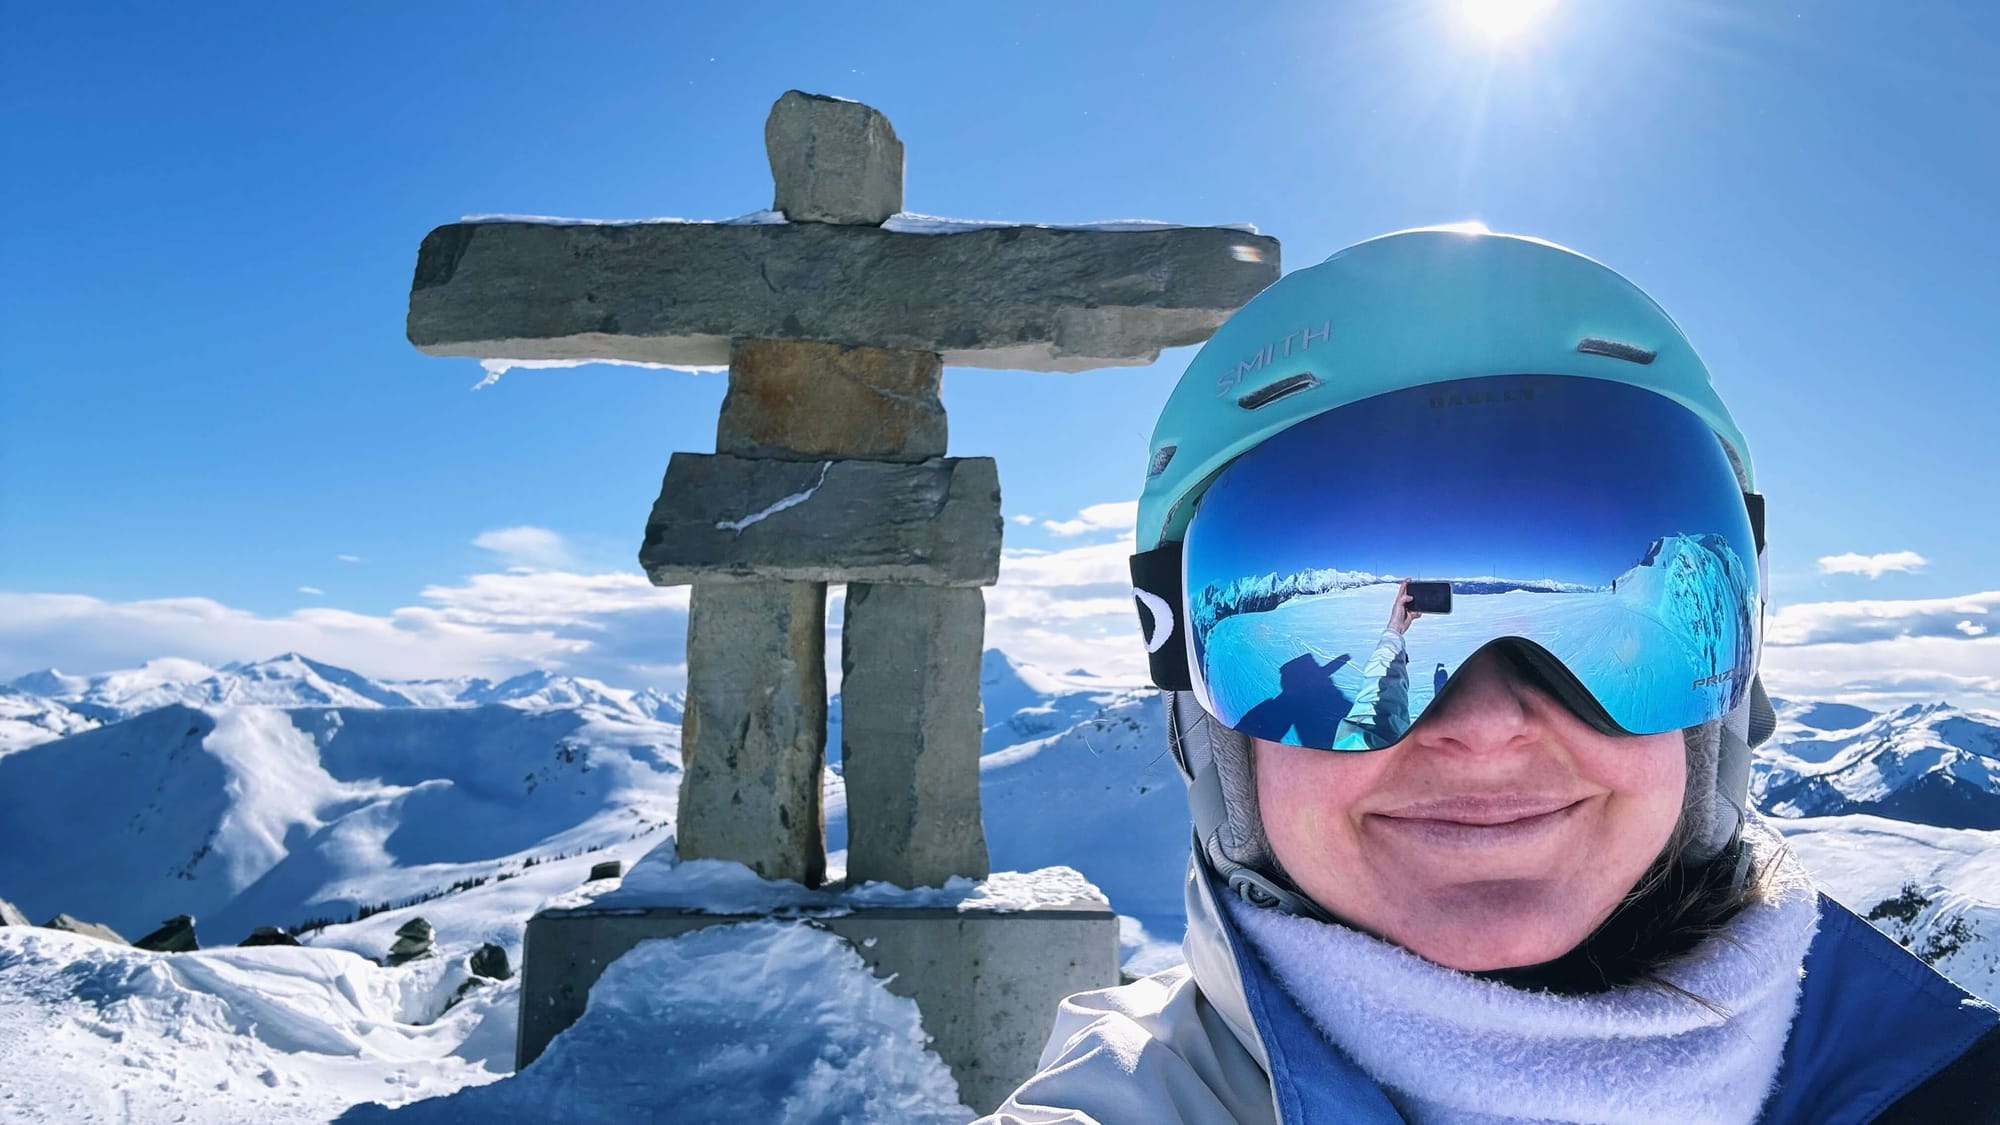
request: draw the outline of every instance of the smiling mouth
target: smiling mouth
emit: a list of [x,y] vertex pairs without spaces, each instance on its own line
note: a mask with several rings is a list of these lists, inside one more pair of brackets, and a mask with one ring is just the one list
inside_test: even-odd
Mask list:
[[1587,800],[1581,799],[1561,804],[1546,800],[1440,802],[1412,807],[1392,813],[1371,814],[1371,820],[1397,838],[1414,843],[1457,848],[1486,848],[1531,842],[1561,829]]

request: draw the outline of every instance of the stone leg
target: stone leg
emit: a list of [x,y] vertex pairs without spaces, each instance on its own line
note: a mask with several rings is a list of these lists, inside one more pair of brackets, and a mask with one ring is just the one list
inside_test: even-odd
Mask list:
[[827,713],[825,670],[825,584],[809,582],[695,582],[692,589],[689,615],[687,700],[683,725],[684,774],[679,795],[677,846],[681,857],[722,859],[745,863],[764,877],[818,886],[825,880],[825,852],[821,784]]
[[979,682],[984,620],[983,594],[978,588],[850,583],[847,587],[843,646],[843,768],[849,808],[848,879],[854,883],[878,879],[906,887],[939,885],[955,874],[979,879],[990,873],[979,800],[979,759],[983,721]]

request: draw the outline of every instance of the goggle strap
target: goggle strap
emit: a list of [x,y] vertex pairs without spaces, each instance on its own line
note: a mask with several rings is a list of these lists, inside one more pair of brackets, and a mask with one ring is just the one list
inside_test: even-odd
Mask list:
[[1766,548],[1765,519],[1765,499],[1761,494],[1745,491],[1743,495],[1753,533],[1756,551],[1761,556]]
[[1188,662],[1182,611],[1182,542],[1174,541],[1130,557],[1133,592],[1143,638],[1147,649],[1152,681],[1157,687],[1171,691],[1192,691],[1194,687]]

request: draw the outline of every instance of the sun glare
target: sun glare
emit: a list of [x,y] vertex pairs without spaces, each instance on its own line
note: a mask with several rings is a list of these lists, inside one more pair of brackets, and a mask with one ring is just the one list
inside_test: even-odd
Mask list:
[[1468,29],[1496,44],[1514,40],[1543,21],[1555,5],[1555,0],[1458,0],[1461,18]]

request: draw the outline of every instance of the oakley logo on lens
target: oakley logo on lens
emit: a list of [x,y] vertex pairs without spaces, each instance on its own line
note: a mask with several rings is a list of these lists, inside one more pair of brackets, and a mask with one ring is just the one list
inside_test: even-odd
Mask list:
[[1172,610],[1165,600],[1147,591],[1133,587],[1133,594],[1152,620],[1152,629],[1146,644],[1148,655],[1156,653],[1168,642],[1174,632],[1174,618]]
[[1532,401],[1536,395],[1533,387],[1519,387],[1499,392],[1488,391],[1465,394],[1455,392],[1448,395],[1429,395],[1429,404],[1432,409],[1493,404],[1518,401]]

